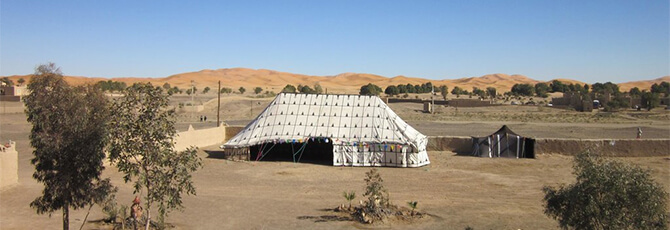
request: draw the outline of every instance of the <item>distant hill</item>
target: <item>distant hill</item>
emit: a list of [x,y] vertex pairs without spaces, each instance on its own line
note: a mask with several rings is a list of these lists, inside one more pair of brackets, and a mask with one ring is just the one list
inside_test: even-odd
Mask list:
[[[514,84],[535,84],[541,82],[522,75],[492,74],[476,77],[471,77],[456,79],[434,80],[402,76],[386,77],[372,74],[358,73],[344,73],[333,76],[315,76],[290,73],[263,69],[232,68],[228,69],[206,70],[176,74],[163,78],[92,78],[77,76],[65,76],[68,82],[75,85],[90,84],[103,80],[111,80],[124,82],[129,85],[136,82],[150,82],[156,85],[161,85],[165,83],[182,88],[189,88],[192,80],[198,89],[208,87],[215,89],[219,80],[223,86],[236,90],[240,87],[245,87],[249,91],[256,87],[261,87],[265,90],[278,92],[287,84],[298,86],[299,84],[312,86],[318,83],[330,93],[357,93],[362,85],[372,83],[384,88],[389,85],[410,84],[414,85],[430,82],[436,86],[447,85],[450,90],[457,86],[470,91],[475,87],[481,88],[494,87],[500,92],[509,91]],[[670,82],[670,76],[666,76],[659,79],[629,82],[619,84],[621,89],[626,91],[634,87],[642,89],[649,89],[651,84],[666,81]],[[584,82],[568,79],[555,79],[565,83],[584,84]],[[19,78],[30,79],[30,75],[16,76],[9,76],[15,83]]]

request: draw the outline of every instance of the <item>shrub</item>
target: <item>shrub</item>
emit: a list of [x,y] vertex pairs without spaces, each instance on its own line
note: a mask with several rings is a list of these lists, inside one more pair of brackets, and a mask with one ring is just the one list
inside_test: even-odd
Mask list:
[[668,193],[663,190],[661,186],[651,178],[649,170],[645,170],[637,166],[633,166],[612,160],[606,160],[586,152],[576,156],[574,162],[574,173],[577,178],[576,184],[564,185],[557,188],[545,186],[543,190],[545,194],[545,214],[557,220],[562,228],[589,229],[667,229],[667,201]]
[[366,173],[365,183],[366,181],[366,192],[363,194],[369,199],[366,203],[364,208],[365,212],[377,219],[382,219],[389,214],[388,211],[389,204],[388,191],[384,188],[383,184],[383,180],[377,170],[378,169],[373,169]]

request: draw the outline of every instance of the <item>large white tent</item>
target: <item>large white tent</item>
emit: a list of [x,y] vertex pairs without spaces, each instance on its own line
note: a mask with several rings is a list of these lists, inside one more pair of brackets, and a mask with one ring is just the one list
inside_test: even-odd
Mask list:
[[[268,154],[272,154],[272,149],[277,145],[290,145],[294,162],[300,161],[304,154],[331,154],[306,152],[305,147],[311,143],[316,143],[332,145],[332,163],[336,166],[373,166],[418,167],[430,164],[426,150],[427,137],[406,123],[387,106],[380,98],[375,96],[306,94],[280,93],[257,117],[235,136],[222,146],[226,152],[233,154],[247,154],[250,158],[261,159]],[[250,157],[253,153],[257,157]]]

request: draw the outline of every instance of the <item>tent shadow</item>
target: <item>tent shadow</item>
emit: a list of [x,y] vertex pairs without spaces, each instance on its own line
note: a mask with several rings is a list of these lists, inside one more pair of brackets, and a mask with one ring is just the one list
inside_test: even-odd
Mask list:
[[204,152],[208,154],[207,158],[220,159],[226,159],[226,158],[225,154],[223,150],[205,150]]

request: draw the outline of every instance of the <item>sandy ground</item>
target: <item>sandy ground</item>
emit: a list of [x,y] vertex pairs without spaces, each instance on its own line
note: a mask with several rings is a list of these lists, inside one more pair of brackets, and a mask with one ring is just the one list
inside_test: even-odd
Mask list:
[[[179,229],[337,229],[368,228],[328,210],[346,202],[341,192],[355,190],[359,201],[364,190],[364,175],[369,168],[336,167],[325,165],[284,162],[233,162],[218,158],[220,154],[214,145],[200,151],[205,166],[193,175],[198,195],[185,197],[183,212],[174,212],[167,220]],[[425,229],[463,229],[468,226],[478,229],[553,229],[558,227],[557,222],[543,215],[541,187],[573,182],[571,157],[560,155],[541,155],[536,159],[491,159],[457,156],[450,152],[429,152],[431,164],[426,167],[410,169],[398,168],[380,168],[380,172],[390,193],[392,202],[405,207],[407,201],[419,201],[419,209],[432,215],[428,219],[412,224],[410,228]],[[665,111],[657,111],[653,114],[605,116],[596,122],[593,114],[583,114],[549,110],[538,111],[536,107],[514,107],[459,109],[459,114],[469,111],[469,115],[451,115],[447,107],[437,115],[419,113],[420,105],[399,103],[390,106],[421,131],[429,135],[477,136],[491,133],[504,123],[519,133],[542,137],[602,138],[632,138],[634,127],[643,126],[645,138],[670,138],[670,128]],[[0,192],[0,229],[56,229],[61,227],[60,212],[49,215],[37,215],[28,204],[41,193],[42,187],[31,178],[34,168],[30,163],[32,154],[28,138],[30,127],[23,114],[3,114],[0,118],[0,141],[17,140],[19,155],[19,185]],[[240,98],[232,96],[223,101],[223,116],[228,123],[243,123],[259,112],[271,99]],[[665,157],[620,158],[653,170],[652,176],[670,192],[670,158]],[[121,174],[111,165],[104,173],[119,189],[118,200],[129,205],[133,197],[131,185],[123,183]],[[71,212],[71,228],[79,228],[86,213],[86,209]],[[98,220],[104,217],[99,206],[94,206],[88,220]],[[510,117],[514,115],[540,116],[537,121],[525,121]],[[410,226],[392,224],[377,227],[381,228],[406,229]],[[215,108],[209,107],[202,114],[216,118]],[[568,119],[583,118],[584,122],[572,123],[560,119],[562,115]],[[85,229],[106,228],[93,223],[86,223]],[[181,118],[178,125],[187,127],[190,122]],[[214,122],[202,123],[195,126],[211,126]],[[546,118],[544,113],[555,116],[560,118]],[[250,105],[254,105],[254,112],[249,113]]]

